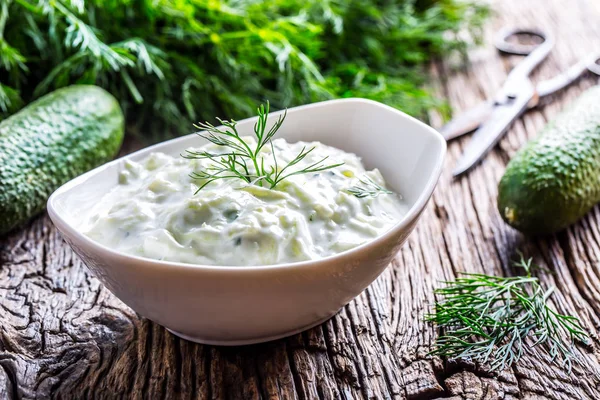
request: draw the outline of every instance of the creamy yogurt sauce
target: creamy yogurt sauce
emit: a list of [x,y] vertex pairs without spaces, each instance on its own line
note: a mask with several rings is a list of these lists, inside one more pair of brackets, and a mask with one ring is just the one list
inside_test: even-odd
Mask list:
[[[195,264],[233,266],[267,265],[318,259],[348,250],[375,238],[390,229],[406,213],[406,207],[397,194],[383,194],[358,198],[346,190],[362,183],[358,180],[368,178],[382,186],[386,185],[378,169],[367,172],[357,156],[318,142],[289,144],[283,139],[273,139],[273,146],[280,166],[295,158],[302,148],[316,148],[293,169],[305,167],[327,156],[330,164],[345,163],[340,166],[321,172],[291,176],[270,189],[236,179],[225,179],[214,181],[194,195],[202,181],[189,177],[191,172],[204,170],[211,162],[207,160],[188,159],[154,152],[140,162],[126,161],[119,177],[118,185],[101,199],[84,223],[83,230],[88,236],[109,247],[125,253],[154,259]],[[272,159],[270,145],[262,150],[265,165],[271,165]],[[217,145],[209,144],[201,148],[214,153],[222,151]],[[253,138],[243,138],[249,143]]]

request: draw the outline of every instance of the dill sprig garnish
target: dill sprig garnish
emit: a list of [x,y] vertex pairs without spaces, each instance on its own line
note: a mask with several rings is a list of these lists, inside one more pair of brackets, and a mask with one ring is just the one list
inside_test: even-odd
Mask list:
[[555,288],[545,290],[540,286],[539,279],[530,273],[534,267],[531,259],[525,260],[522,256],[516,266],[525,269],[525,276],[504,277],[467,273],[451,282],[445,282],[446,286],[434,292],[444,299],[435,304],[435,312],[426,316],[427,320],[431,321],[444,330],[444,334],[437,339],[436,348],[431,353],[453,359],[464,359],[489,364],[492,371],[509,367],[519,360],[523,353],[535,347],[546,353],[552,362],[570,371],[574,362],[583,366],[585,361],[575,348],[575,342],[587,344],[588,335],[577,318],[556,312],[549,306],[548,301]]
[[393,194],[393,192],[386,189],[374,181],[370,177],[366,176],[359,179],[360,184],[355,185],[346,189],[347,192],[353,195],[358,198],[372,197],[376,197],[381,194]]
[[[254,134],[256,138],[256,145],[246,142],[237,129],[237,123],[234,119],[229,121],[218,119],[224,129],[219,128],[207,122],[197,124],[195,127],[202,130],[198,135],[216,145],[228,149],[223,153],[212,153],[206,150],[198,151],[187,150],[183,157],[190,159],[207,159],[212,162],[203,170],[191,174],[192,178],[203,181],[195,193],[197,193],[212,182],[221,179],[239,179],[249,184],[255,184],[273,189],[282,181],[292,176],[296,175],[319,172],[337,167],[345,163],[328,164],[324,162],[330,157],[326,156],[307,166],[294,170],[290,169],[305,159],[316,147],[308,149],[304,147],[293,159],[284,166],[280,168],[272,141],[275,134],[282,125],[287,114],[287,110],[279,116],[276,122],[267,131],[267,126],[269,110],[269,101],[266,106],[261,104],[257,109],[258,119],[254,126]],[[264,158],[260,153],[267,144],[271,147],[271,154],[273,161],[273,165],[265,166]]]

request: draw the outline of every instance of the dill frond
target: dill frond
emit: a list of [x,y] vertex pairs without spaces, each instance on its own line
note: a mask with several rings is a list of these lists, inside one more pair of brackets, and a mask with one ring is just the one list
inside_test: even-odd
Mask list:
[[[220,179],[238,179],[250,184],[255,184],[273,189],[282,181],[295,175],[320,172],[343,165],[343,163],[329,164],[325,163],[327,156],[307,166],[295,170],[291,169],[305,159],[315,148],[304,148],[290,161],[284,166],[280,167],[272,141],[273,137],[283,124],[288,111],[280,115],[275,123],[267,130],[269,110],[270,106],[268,101],[266,106],[262,104],[257,108],[258,118],[254,126],[254,132],[256,143],[253,147],[251,143],[247,143],[237,130],[237,123],[234,119],[229,121],[218,119],[224,129],[219,128],[207,122],[197,124],[195,127],[202,130],[198,135],[217,146],[227,148],[225,153],[212,153],[204,150],[198,151],[187,150],[182,156],[189,159],[210,160],[211,162],[208,167],[201,171],[192,173],[190,177],[203,181],[196,192],[200,191],[210,183]],[[264,159],[260,153],[267,144],[271,147],[271,155],[273,159],[273,165],[265,168]]]
[[550,361],[565,368],[570,371],[574,362],[583,366],[587,363],[574,345],[578,343],[588,343],[588,335],[577,318],[559,313],[552,309],[547,302],[555,288],[544,290],[541,286],[537,277],[532,276],[532,271],[535,267],[530,259],[526,260],[522,257],[515,265],[525,271],[525,276],[504,277],[467,273],[450,282],[445,282],[445,286],[434,292],[443,299],[436,303],[434,312],[426,316],[427,320],[436,324],[443,332],[436,342],[436,348],[430,353],[452,359],[464,359],[488,364],[493,371],[508,368],[515,364],[533,346],[549,356]]
[[376,197],[382,194],[393,194],[393,192],[388,190],[377,183],[367,176],[366,176],[359,179],[360,184],[355,185],[345,190],[358,198],[372,197]]
[[[2,0],[0,6],[0,83],[16,92],[25,104],[57,88],[78,83],[99,85],[117,97],[133,130],[143,132],[148,141],[157,141],[171,135],[186,133],[192,121],[203,120],[216,115],[244,118],[250,116],[258,99],[269,98],[276,109],[339,97],[365,97],[384,102],[416,116],[423,116],[433,107],[444,108],[425,87],[427,75],[425,66],[433,57],[462,48],[469,40],[455,33],[473,30],[475,39],[486,12],[475,0],[399,0],[382,4],[373,0],[346,2],[315,0],[290,0],[271,2],[217,0],[213,1],[127,0]],[[11,107],[0,114],[15,112],[16,102]]]

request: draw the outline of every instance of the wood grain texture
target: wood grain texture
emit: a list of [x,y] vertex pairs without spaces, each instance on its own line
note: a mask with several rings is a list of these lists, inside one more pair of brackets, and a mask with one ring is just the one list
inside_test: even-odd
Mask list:
[[[184,341],[130,310],[99,283],[62,240],[46,215],[0,240],[0,399],[34,398],[233,399],[357,399],[600,399],[600,384],[593,375],[577,367],[570,375],[549,363],[542,355],[526,357],[512,369],[493,374],[483,366],[428,357],[436,332],[422,320],[435,299],[432,293],[441,280],[452,279],[461,271],[511,275],[510,260],[519,248],[552,272],[541,272],[542,283],[558,287],[552,302],[560,312],[578,315],[593,335],[592,345],[583,351],[600,371],[600,211],[598,207],[576,226],[547,239],[527,239],[504,225],[496,210],[496,186],[509,159],[522,144],[537,134],[544,123],[597,79],[588,77],[519,120],[486,160],[466,178],[451,180],[450,170],[468,140],[464,138],[450,144],[445,169],[436,192],[414,233],[388,269],[361,295],[323,325],[289,338],[255,346],[224,348],[199,345]],[[510,0],[495,3],[495,13],[485,30],[485,46],[470,52],[466,68],[461,60],[447,60],[432,67],[433,86],[459,113],[495,92],[519,57],[500,57],[490,45],[492,32],[504,25],[536,26],[553,31],[558,42],[548,61],[534,74],[534,80],[549,78],[591,52],[600,50],[600,3],[596,0]],[[439,115],[431,114],[432,123],[439,125]]]

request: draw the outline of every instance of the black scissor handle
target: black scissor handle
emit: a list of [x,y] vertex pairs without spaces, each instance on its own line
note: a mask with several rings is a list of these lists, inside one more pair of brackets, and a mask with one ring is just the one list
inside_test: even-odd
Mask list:
[[[541,63],[548,55],[554,45],[554,38],[551,34],[535,29],[526,29],[506,27],[498,31],[494,43],[497,49],[504,53],[520,55],[526,55],[525,59],[516,66],[509,74],[507,81],[513,81],[521,79],[527,79],[533,69]],[[540,44],[526,45],[515,43],[508,42],[509,38],[518,35],[532,35],[540,38],[543,40]]]

